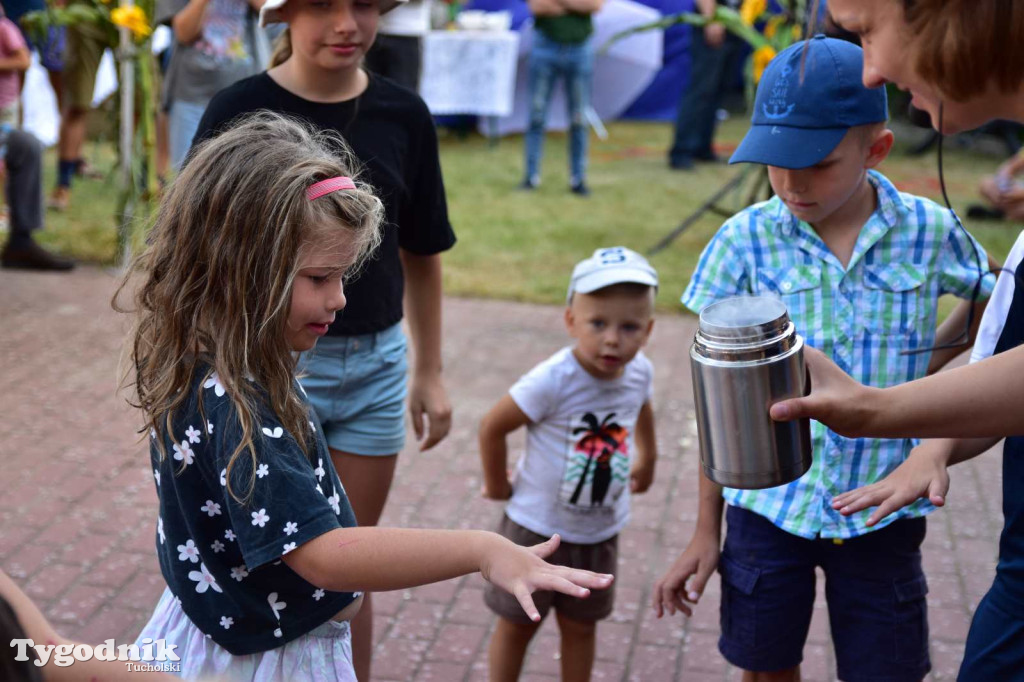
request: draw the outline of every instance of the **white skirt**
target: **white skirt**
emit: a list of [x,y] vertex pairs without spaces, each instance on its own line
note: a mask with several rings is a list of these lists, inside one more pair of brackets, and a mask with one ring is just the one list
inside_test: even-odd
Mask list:
[[140,634],[136,645],[141,646],[141,641],[146,638],[153,640],[163,639],[169,644],[178,645],[174,651],[180,658],[180,670],[173,673],[186,680],[221,680],[228,682],[357,682],[352,662],[350,626],[348,622],[328,621],[308,633],[277,648],[260,653],[236,656],[230,653],[198,629],[187,616],[169,589],[165,589],[153,615]]

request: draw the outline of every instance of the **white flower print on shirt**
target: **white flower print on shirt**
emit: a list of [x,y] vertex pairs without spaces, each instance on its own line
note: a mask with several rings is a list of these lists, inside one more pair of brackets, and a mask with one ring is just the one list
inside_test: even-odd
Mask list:
[[282,554],[286,554],[292,551],[296,548],[296,542],[285,543]]
[[273,633],[276,638],[280,638],[283,637],[283,633],[281,629],[282,628],[276,628]]
[[176,546],[179,553],[179,561],[189,561],[192,563],[196,563],[200,561],[199,551],[192,539],[188,539],[185,544]]
[[204,563],[200,563],[200,571],[189,571],[188,578],[197,582],[196,588],[196,592],[201,594],[206,592],[210,588],[219,593],[223,592],[213,576],[209,572]]
[[212,434],[214,429],[212,422],[208,421],[207,420],[206,425],[207,434]]
[[226,391],[223,385],[220,381],[219,376],[217,372],[213,372],[204,383],[203,387],[208,389],[212,388],[214,391],[216,396],[220,397],[224,395]]
[[266,476],[267,476],[269,472],[269,468],[267,464],[260,464],[257,469],[256,476],[261,479]]
[[282,437],[284,433],[282,426],[278,426],[272,429],[265,427],[262,428],[262,432],[267,436],[276,439],[278,439]]
[[220,483],[222,486],[226,486],[226,468],[221,470],[220,477]]
[[251,512],[252,520],[252,525],[257,526],[257,525],[263,528],[270,518],[266,513],[266,508],[262,508],[257,512]]
[[313,598],[317,601],[318,601],[325,596],[325,590],[319,588],[315,590],[313,594]]
[[216,554],[225,550],[225,546],[220,540],[216,540],[212,543],[211,547]]
[[326,496],[322,488],[318,483],[316,486],[317,491]]
[[287,522],[284,528],[284,533],[289,536],[297,532],[298,527],[296,523],[292,522]]
[[231,568],[231,578],[235,579],[236,581],[240,582],[249,575],[247,568],[244,564],[242,566],[236,567]]
[[161,478],[160,473],[158,470],[154,469],[153,473],[155,481],[158,487],[160,486]]
[[236,535],[234,533],[232,529],[229,529],[225,531],[225,538],[230,541],[234,541],[236,539]]
[[267,601],[274,614],[276,619],[280,622],[280,612],[286,608],[287,604],[284,602],[277,601],[278,596],[278,592],[273,592],[268,595]]
[[189,443],[193,443],[197,444],[201,442],[200,435],[200,431],[190,424],[185,433]]
[[184,461],[185,465],[187,466],[192,464],[194,460],[194,452],[187,441],[182,441],[180,445],[176,444],[172,446],[175,453],[174,455],[174,459],[180,461]]
[[314,472],[318,480],[322,482],[322,480],[325,475],[325,470],[323,466],[323,459],[318,457],[318,465]]
[[336,515],[340,515],[340,495],[337,493],[335,493],[328,497],[328,501]]
[[155,440],[157,438],[157,434],[154,428],[150,427],[149,432],[150,438]]
[[160,543],[164,545],[166,538],[163,525],[162,517],[158,516],[157,532],[158,534]]
[[201,511],[206,512],[209,517],[213,517],[222,513],[220,505],[216,503],[211,500],[207,500],[205,505],[201,507]]
[[311,420],[310,419],[309,424],[311,429],[315,434],[316,430],[316,427],[313,421]]
[[220,620],[220,624],[224,629],[228,629],[234,624],[233,618],[224,616]]

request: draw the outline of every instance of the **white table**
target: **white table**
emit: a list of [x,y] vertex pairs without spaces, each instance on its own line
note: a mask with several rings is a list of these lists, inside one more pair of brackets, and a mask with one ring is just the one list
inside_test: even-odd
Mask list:
[[466,114],[482,116],[492,120],[509,115],[513,112],[519,44],[519,33],[512,31],[432,31],[424,37],[420,93],[434,115]]

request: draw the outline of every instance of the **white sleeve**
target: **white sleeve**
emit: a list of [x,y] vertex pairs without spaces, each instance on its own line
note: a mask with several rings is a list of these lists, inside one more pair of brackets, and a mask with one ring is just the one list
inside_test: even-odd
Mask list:
[[975,343],[971,353],[970,363],[976,362],[990,357],[993,353],[1003,330],[1015,290],[1015,273],[1024,256],[1024,232],[1023,230],[1011,250],[1003,267],[1004,271],[1000,273],[991,297],[982,318]]
[[510,396],[532,423],[538,423],[551,413],[552,409],[557,403],[557,382],[552,375],[552,367],[547,361],[535,367],[516,382],[509,391]]

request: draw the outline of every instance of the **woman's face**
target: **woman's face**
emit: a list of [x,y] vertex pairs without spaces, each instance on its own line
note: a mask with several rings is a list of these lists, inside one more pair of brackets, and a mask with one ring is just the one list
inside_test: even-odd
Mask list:
[[329,71],[358,68],[375,38],[379,19],[379,6],[377,0],[290,0],[282,7],[282,14],[290,29],[293,52],[300,54],[307,61]]
[[916,71],[917,54],[909,26],[906,22],[902,3],[898,0],[829,0],[828,9],[835,23],[860,37],[864,53],[863,83],[867,87],[876,87],[888,82],[912,94],[914,106],[929,113],[934,128],[939,128],[939,104],[943,103],[942,132],[949,134],[975,128],[992,119],[996,113],[985,96],[979,96],[965,102],[954,102],[943,96],[935,85],[924,80]]

